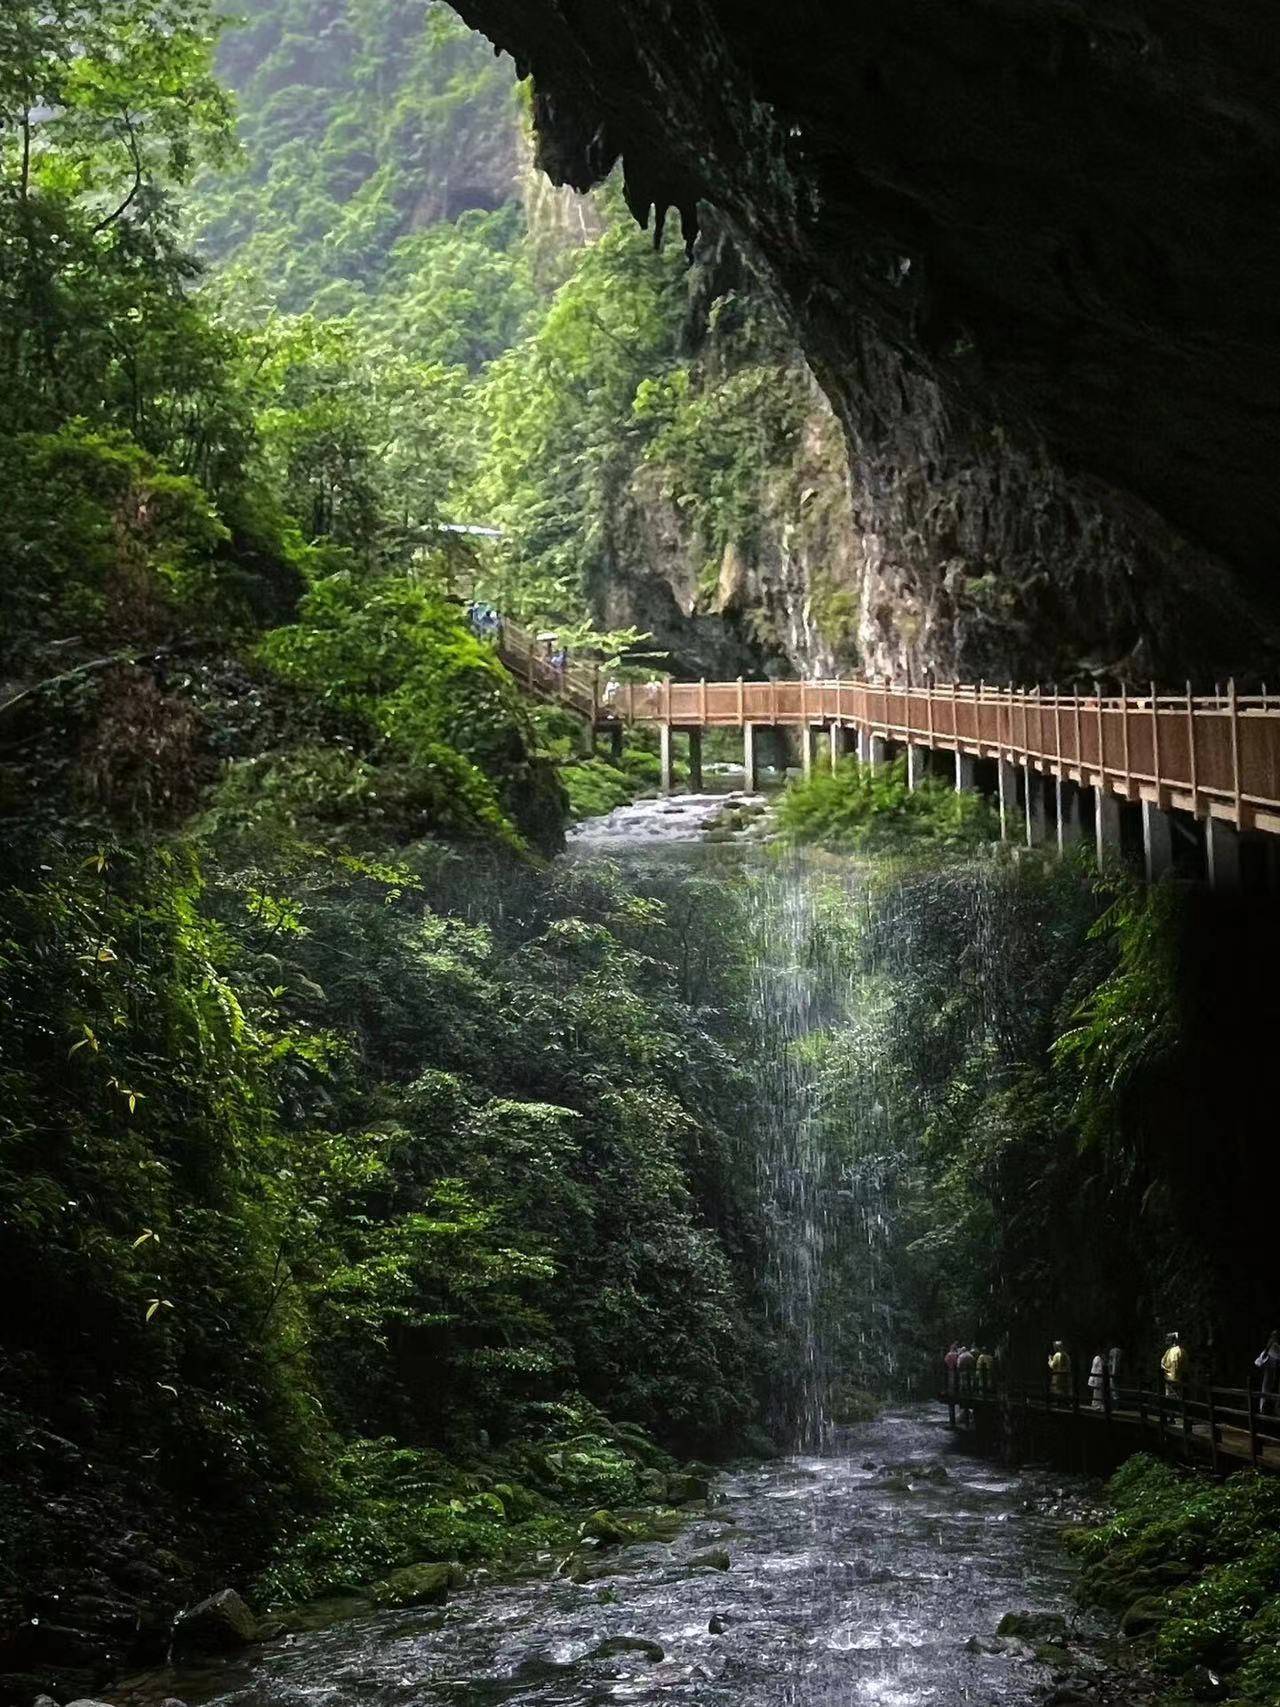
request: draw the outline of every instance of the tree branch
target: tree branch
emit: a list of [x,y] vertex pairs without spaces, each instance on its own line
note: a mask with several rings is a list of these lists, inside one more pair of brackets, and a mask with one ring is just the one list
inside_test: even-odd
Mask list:
[[134,181],[124,200],[115,211],[93,226],[90,236],[96,236],[120,219],[135,199],[141,188],[143,176],[143,168],[136,135],[130,116],[126,108],[123,117],[130,152],[134,167]]

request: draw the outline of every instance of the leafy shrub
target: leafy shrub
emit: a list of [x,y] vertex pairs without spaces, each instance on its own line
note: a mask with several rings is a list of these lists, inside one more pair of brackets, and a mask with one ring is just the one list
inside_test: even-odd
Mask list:
[[874,768],[848,758],[834,772],[815,770],[810,777],[789,786],[778,806],[777,823],[785,838],[795,843],[816,845],[835,851],[857,853],[967,850],[998,837],[998,825],[989,805],[975,793],[957,791],[930,777],[914,790],[908,788],[905,760]]
[[[1203,1665],[1223,1674],[1238,1673],[1234,1693],[1262,1700],[1275,1699],[1277,1637],[1280,1627],[1280,1485],[1253,1472],[1240,1472],[1220,1484],[1180,1473],[1143,1453],[1128,1461],[1108,1485],[1115,1512],[1105,1524],[1074,1537],[1073,1543],[1091,1562],[1083,1583],[1085,1596],[1118,1609],[1143,1594],[1161,1593],[1168,1614],[1155,1635],[1153,1655],[1158,1670],[1175,1677]],[[1187,1582],[1175,1583],[1180,1567],[1190,1574]]]

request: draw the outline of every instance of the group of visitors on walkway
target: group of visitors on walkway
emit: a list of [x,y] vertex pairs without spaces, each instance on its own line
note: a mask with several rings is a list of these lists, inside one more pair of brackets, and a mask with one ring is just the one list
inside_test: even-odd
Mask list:
[[[953,1341],[944,1356],[946,1397],[964,1402],[977,1397],[994,1397],[1001,1358],[976,1344],[968,1345]],[[1097,1349],[1091,1358],[1087,1380],[1092,1410],[1105,1410],[1118,1393],[1125,1360],[1121,1346],[1115,1344]],[[1280,1329],[1273,1330],[1253,1364],[1260,1373],[1259,1411],[1262,1416],[1275,1416],[1280,1408]],[[1166,1398],[1179,1399],[1186,1393],[1191,1371],[1191,1359],[1178,1331],[1167,1332],[1160,1362],[1160,1383]],[[1052,1404],[1067,1405],[1075,1402],[1074,1364],[1063,1340],[1055,1340],[1050,1350],[1046,1367],[1048,1400]]]
[[[1096,1351],[1093,1356],[1087,1381],[1093,1410],[1105,1410],[1118,1391],[1123,1362],[1123,1352],[1118,1344]],[[1188,1354],[1177,1331],[1166,1335],[1160,1366],[1164,1394],[1176,1399],[1184,1393],[1189,1370]],[[1047,1363],[1050,1402],[1072,1403],[1074,1395],[1072,1359],[1061,1340],[1054,1342]]]
[[477,638],[489,641],[496,645],[500,643],[502,630],[502,617],[492,605],[481,601],[473,601],[466,606],[466,614],[469,625]]

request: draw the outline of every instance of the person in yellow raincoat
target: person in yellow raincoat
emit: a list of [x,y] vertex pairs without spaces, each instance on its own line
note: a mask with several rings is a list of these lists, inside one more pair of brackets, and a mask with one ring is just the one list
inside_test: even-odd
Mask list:
[[1180,1343],[1177,1332],[1167,1335],[1166,1348],[1161,1360],[1161,1366],[1165,1381],[1165,1391],[1167,1396],[1178,1397],[1182,1394],[1186,1371],[1187,1357],[1185,1350]]
[[1054,1341],[1052,1353],[1048,1361],[1051,1393],[1054,1398],[1060,1400],[1069,1398],[1071,1389],[1071,1361],[1062,1341]]

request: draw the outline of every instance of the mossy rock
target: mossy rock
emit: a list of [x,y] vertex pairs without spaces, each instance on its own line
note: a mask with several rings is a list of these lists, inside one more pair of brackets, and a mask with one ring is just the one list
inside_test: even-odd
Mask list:
[[400,1568],[374,1587],[373,1595],[376,1604],[382,1607],[401,1608],[444,1603],[450,1589],[460,1585],[462,1574],[457,1566],[445,1563],[424,1563]]
[[642,1472],[639,1479],[639,1491],[643,1499],[657,1503],[665,1503],[668,1498],[668,1476],[660,1470],[652,1469]]
[[691,1567],[706,1568],[726,1571],[731,1568],[731,1559],[728,1550],[724,1548],[711,1548],[689,1556],[687,1562]]
[[608,1510],[599,1509],[586,1518],[580,1528],[583,1538],[595,1540],[605,1545],[615,1545],[633,1538],[633,1529]]
[[1172,1616],[1166,1602],[1161,1596],[1143,1595],[1131,1604],[1121,1620],[1120,1631],[1125,1638],[1135,1639],[1155,1633]]
[[671,1504],[678,1505],[708,1501],[710,1494],[710,1482],[709,1477],[685,1472],[672,1474],[667,1478],[666,1497]]
[[1066,1639],[1067,1631],[1067,1620],[1061,1613],[1008,1612],[1001,1620],[996,1632],[999,1637],[1013,1637],[1033,1644],[1045,1642],[1052,1638]]

